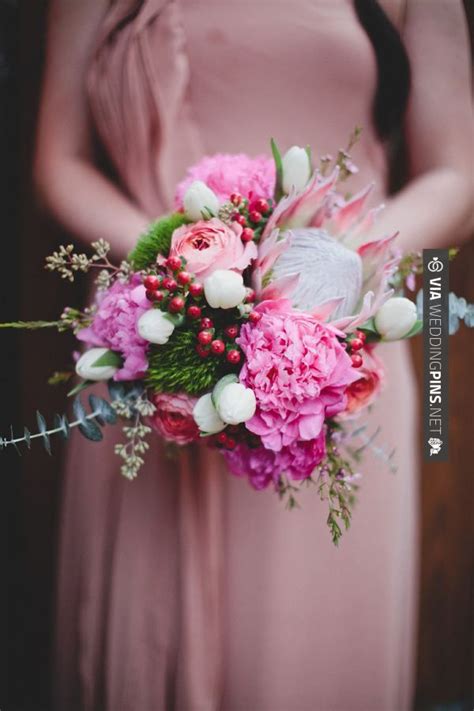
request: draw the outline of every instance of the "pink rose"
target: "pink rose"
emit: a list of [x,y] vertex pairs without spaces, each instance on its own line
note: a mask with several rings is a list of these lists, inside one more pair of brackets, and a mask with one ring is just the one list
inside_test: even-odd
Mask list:
[[199,439],[199,431],[192,414],[196,399],[182,393],[174,394],[162,393],[153,395],[152,401],[156,408],[155,412],[151,418],[151,423],[154,428],[164,439],[180,444],[187,444]]
[[373,351],[373,348],[368,347],[363,351],[363,365],[359,370],[360,378],[350,385],[346,391],[347,401],[347,407],[343,414],[354,414],[373,403],[379,394],[383,384],[384,376],[383,364]]
[[359,378],[358,372],[352,365],[351,359],[338,339],[339,332],[309,314],[291,309],[291,301],[281,300],[263,302],[255,309],[262,316],[254,326],[248,323],[243,326],[237,341],[245,355],[245,363],[239,375],[240,381],[254,392],[257,402],[256,415],[245,423],[247,429],[261,437],[264,447],[278,452],[298,441],[312,441],[320,436],[326,418],[331,418],[346,408],[347,401],[345,392],[349,385]]
[[174,231],[171,243],[170,256],[184,257],[187,263],[186,269],[200,278],[205,278],[217,269],[235,270],[241,273],[257,255],[257,248],[254,242],[243,243],[241,239],[242,228],[239,224],[235,223],[230,227],[217,218],[214,218],[206,221],[202,220],[190,225],[185,225]]

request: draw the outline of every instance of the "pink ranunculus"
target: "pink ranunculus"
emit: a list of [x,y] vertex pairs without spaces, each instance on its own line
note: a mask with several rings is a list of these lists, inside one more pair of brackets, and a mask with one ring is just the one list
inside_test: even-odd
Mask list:
[[202,159],[199,163],[188,169],[185,179],[178,184],[175,197],[175,207],[180,210],[183,206],[183,198],[186,191],[194,181],[201,180],[216,194],[221,202],[228,201],[231,193],[237,193],[246,198],[256,199],[261,198],[267,199],[272,198],[275,186],[275,163],[270,157],[263,155],[252,158],[244,154],[217,154]]
[[375,355],[373,347],[364,349],[363,356],[363,365],[359,370],[359,379],[352,383],[348,388],[346,392],[347,398],[347,405],[345,411],[340,415],[353,415],[373,403],[380,393],[384,380],[384,369],[381,360]]
[[171,243],[170,256],[185,257],[187,270],[201,279],[208,276],[217,269],[223,269],[234,270],[240,273],[257,257],[257,248],[254,242],[243,243],[241,239],[242,227],[235,222],[231,227],[216,218],[199,221],[193,224],[183,226],[174,231]]
[[165,439],[179,444],[187,444],[199,439],[199,430],[193,418],[193,409],[197,398],[193,398],[184,393],[173,394],[167,393],[160,393],[153,396],[152,401],[156,408],[156,411],[150,419],[152,425],[157,432]]
[[142,378],[145,374],[148,364],[146,353],[148,343],[139,336],[136,326],[138,319],[150,306],[146,298],[146,292],[139,275],[135,275],[128,283],[121,283],[118,279],[108,290],[98,292],[96,299],[97,309],[90,327],[80,330],[77,335],[78,339],[92,346],[99,346],[106,347],[120,354],[124,360],[122,367],[114,375],[114,380],[133,380]]
[[283,448],[278,452],[267,449],[262,446],[251,448],[241,442],[234,450],[225,450],[224,454],[230,470],[234,474],[238,476],[247,476],[252,486],[259,490],[266,488],[272,482],[276,488],[280,476],[284,474],[294,481],[301,481],[311,476],[315,469],[324,459],[326,452],[324,428],[315,440],[295,442],[289,446]]
[[278,452],[298,441],[311,441],[320,436],[326,418],[332,417],[345,409],[347,401],[345,393],[348,386],[359,378],[359,374],[352,364],[351,359],[337,338],[338,332],[312,315],[293,310],[289,300],[263,301],[256,309],[261,315],[260,321],[253,325],[249,323],[244,325],[237,340],[245,355],[245,363],[239,376],[242,383],[253,390],[257,401],[256,415],[245,424],[248,429],[261,437],[264,447]]

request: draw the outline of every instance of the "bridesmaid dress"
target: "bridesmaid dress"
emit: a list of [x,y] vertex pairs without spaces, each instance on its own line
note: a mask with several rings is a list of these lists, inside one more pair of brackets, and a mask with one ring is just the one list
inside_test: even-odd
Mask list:
[[[272,492],[254,492],[245,481],[228,475],[217,453],[191,446],[172,458],[156,440],[146,465],[134,483],[122,479],[112,445],[121,435],[110,430],[101,445],[72,440],[64,480],[60,528],[55,687],[59,711],[354,711],[402,711],[410,707],[414,659],[416,584],[416,412],[412,369],[405,344],[383,346],[388,375],[385,391],[368,419],[371,430],[382,425],[381,439],[397,447],[398,472],[392,475],[383,462],[368,455],[363,466],[364,476],[352,527],[336,550],[325,526],[326,509],[312,490],[301,493],[299,510],[288,512]],[[86,82],[93,120],[125,191],[153,218],[171,209],[175,185],[188,166],[205,154],[243,151],[253,154],[267,152],[271,134],[283,146],[312,144],[320,155],[338,150],[357,123],[366,129],[354,156],[361,170],[352,187],[377,180],[375,201],[382,201],[387,166],[385,156],[371,126],[370,108],[377,77],[371,45],[355,16],[351,0],[115,0],[104,18]]]

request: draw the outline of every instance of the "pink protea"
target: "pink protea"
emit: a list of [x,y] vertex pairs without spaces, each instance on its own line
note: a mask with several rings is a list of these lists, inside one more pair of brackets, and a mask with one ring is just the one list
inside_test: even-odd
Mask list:
[[195,165],[188,169],[185,179],[178,184],[175,195],[175,207],[180,210],[183,205],[183,198],[186,191],[195,180],[202,180],[217,196],[221,202],[228,201],[231,193],[237,193],[247,198],[251,197],[255,199],[261,198],[268,199],[273,196],[275,184],[275,165],[272,159],[264,155],[260,155],[252,158],[244,154],[218,154],[211,156],[206,156]]
[[184,393],[173,394],[167,393],[159,393],[152,396],[152,401],[156,409],[150,421],[155,430],[164,438],[169,441],[182,445],[196,441],[199,437],[199,430],[193,417],[193,409],[197,400]]
[[289,300],[263,301],[256,309],[262,316],[256,324],[247,324],[242,327],[238,341],[245,355],[245,363],[239,376],[242,383],[253,390],[257,401],[256,415],[245,424],[248,429],[261,437],[264,447],[278,452],[300,440],[307,441],[316,439],[321,433],[326,418],[333,416],[346,408],[346,388],[359,377],[357,370],[353,368],[351,359],[338,339],[338,332],[312,315],[292,310]]
[[295,442],[289,446],[283,447],[278,453],[260,446],[252,448],[240,442],[234,450],[228,450],[224,453],[230,472],[237,476],[247,477],[254,488],[260,490],[265,488],[272,482],[276,488],[281,475],[285,475],[293,481],[301,481],[311,476],[315,469],[324,459],[326,452],[324,429],[317,438],[309,441]]
[[107,291],[99,291],[96,299],[97,309],[90,327],[81,330],[77,335],[78,339],[92,346],[99,346],[106,347],[120,354],[124,360],[123,365],[114,376],[114,380],[135,380],[143,377],[147,369],[148,365],[146,354],[148,343],[138,335],[136,324],[138,319],[149,307],[149,303],[146,298],[146,292],[139,276],[135,275],[129,283],[121,283],[118,279]]

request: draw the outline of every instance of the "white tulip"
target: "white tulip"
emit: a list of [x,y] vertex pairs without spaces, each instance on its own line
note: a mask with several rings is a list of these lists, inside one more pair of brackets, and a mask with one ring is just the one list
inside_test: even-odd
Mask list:
[[225,386],[220,394],[216,405],[218,414],[223,421],[230,425],[236,425],[245,422],[253,417],[256,409],[256,399],[253,391],[240,383],[232,383]]
[[282,182],[282,186],[285,193],[289,194],[294,187],[298,192],[304,189],[311,176],[311,168],[310,159],[306,150],[298,146],[292,146],[285,154],[282,159],[282,167],[283,171]]
[[193,412],[194,419],[201,432],[208,434],[214,434],[223,430],[226,426],[226,425],[219,416],[212,401],[211,393],[208,393],[199,398],[194,407]]
[[166,316],[161,310],[152,308],[141,315],[137,323],[137,330],[141,338],[151,343],[162,345],[167,343],[174,330],[175,326]]
[[417,312],[415,303],[404,297],[393,297],[386,301],[375,315],[375,327],[384,340],[389,341],[400,339],[407,335],[414,325],[417,319]]
[[242,303],[246,296],[246,288],[245,288],[242,275],[230,270],[217,270],[204,280],[204,294],[209,305],[213,308],[218,308],[227,309],[235,307]]
[[101,357],[110,352],[109,349],[101,347],[96,347],[88,350],[80,357],[76,364],[76,373],[85,380],[96,381],[108,380],[114,376],[118,369],[116,366],[100,366],[94,367],[94,363]]
[[183,204],[185,212],[188,218],[194,221],[202,220],[205,217],[217,215],[219,208],[219,200],[215,194],[203,181],[197,180],[192,183],[185,193],[183,200]]

